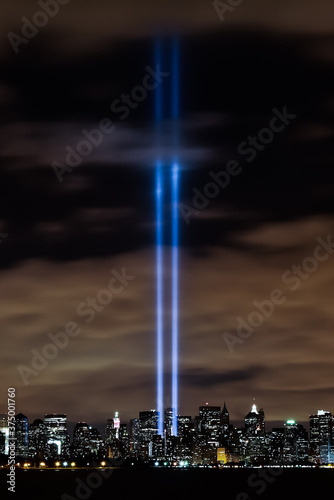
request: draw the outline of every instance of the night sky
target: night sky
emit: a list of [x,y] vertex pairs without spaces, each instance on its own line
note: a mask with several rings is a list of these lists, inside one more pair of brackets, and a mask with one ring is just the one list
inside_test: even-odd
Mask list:
[[[315,270],[297,279],[293,266],[309,265],[320,240],[334,242],[333,167],[334,65],[334,6],[332,1],[243,0],[222,22],[210,1],[120,0],[91,2],[71,0],[15,53],[7,34],[11,32],[22,36],[23,15],[30,20],[41,7],[34,1],[15,0],[4,5],[1,18],[0,79],[0,165],[1,175],[0,226],[1,412],[6,412],[7,387],[17,388],[17,409],[32,420],[50,412],[68,413],[68,420],[102,424],[118,409],[122,421],[137,417],[138,412],[156,407],[155,374],[155,174],[154,111],[155,89],[124,117],[110,108],[113,102],[143,82],[148,66],[155,69],[154,42],[158,36],[167,41],[178,35],[181,50],[180,203],[180,414],[195,416],[201,404],[227,404],[232,421],[240,421],[250,409],[254,397],[270,422],[293,418],[301,423],[320,408],[333,411],[334,310],[333,306],[334,256],[330,247],[321,249]],[[32,348],[40,352],[50,341],[48,334],[63,331],[68,322],[77,322],[81,331],[25,386],[17,368],[20,364],[31,367]],[[67,145],[73,148],[85,138],[82,131],[96,129],[103,118],[113,121],[113,127],[72,172],[65,172],[60,183],[51,163],[65,163]],[[245,320],[256,308],[253,302],[267,300],[276,288],[285,298],[252,334],[229,350],[223,334],[236,335],[239,316]],[[134,278],[88,323],[76,313],[78,306],[107,286],[113,270],[123,272]],[[233,160],[240,172],[213,198],[194,207],[193,198]],[[283,110],[291,117],[265,144],[246,153],[248,136],[256,136]],[[167,118],[162,127],[162,149],[168,153],[171,124]],[[168,86],[172,69],[167,59],[161,70],[169,74],[160,84]],[[164,276],[167,285],[170,277],[170,263],[166,257]],[[193,210],[187,222],[182,215],[185,205]],[[165,406],[171,405],[170,390],[166,384]],[[166,357],[166,380],[170,379],[170,363]],[[170,203],[166,196],[165,214],[170,213]],[[166,306],[166,325],[171,320]],[[166,216],[165,235],[170,232]]]

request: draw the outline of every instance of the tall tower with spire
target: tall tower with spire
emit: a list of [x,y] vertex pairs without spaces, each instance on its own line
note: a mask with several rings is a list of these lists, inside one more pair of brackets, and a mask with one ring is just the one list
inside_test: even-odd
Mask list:
[[229,422],[229,413],[226,407],[226,404],[224,400],[224,406],[221,415],[221,424],[224,429],[225,426],[228,430]]
[[245,422],[245,427],[246,435],[250,436],[259,435],[263,435],[265,432],[265,415],[262,407],[259,412],[255,403],[255,399],[254,397],[252,408],[250,412],[246,415],[244,420]]

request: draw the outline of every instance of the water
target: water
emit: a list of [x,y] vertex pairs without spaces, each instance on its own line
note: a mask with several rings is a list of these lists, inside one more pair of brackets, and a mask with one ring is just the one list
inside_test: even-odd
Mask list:
[[6,471],[0,470],[0,500],[7,498],[18,500],[26,498],[30,500],[61,500],[88,499],[147,500],[168,499],[194,500],[198,499],[227,500],[279,500],[294,499],[313,500],[324,495],[331,497],[334,481],[334,469],[178,469],[132,468],[134,469],[117,469],[105,471],[106,477],[96,470],[41,470],[16,470],[16,494],[7,491],[6,480]]

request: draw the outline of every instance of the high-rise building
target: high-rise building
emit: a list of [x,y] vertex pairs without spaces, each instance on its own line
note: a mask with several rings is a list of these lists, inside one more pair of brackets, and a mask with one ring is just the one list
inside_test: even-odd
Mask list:
[[46,454],[46,458],[67,457],[69,454],[69,449],[70,439],[67,430],[67,414],[46,414],[44,419],[46,436],[47,437]]
[[119,439],[119,437],[120,423],[119,412],[116,411],[113,419],[115,432],[116,432],[116,439]]
[[174,435],[173,428],[173,424],[175,421],[175,409],[173,408],[169,407],[165,409],[164,424],[164,429],[166,437]]
[[207,404],[204,406],[199,406],[199,415],[197,421],[198,431],[203,434],[214,434],[218,436],[219,432],[220,425],[221,419],[221,406],[210,406]]
[[152,441],[154,435],[156,435],[158,430],[158,413],[155,409],[150,411],[139,412],[140,428],[140,436],[142,442],[147,442]]
[[90,431],[87,423],[83,422],[78,422],[75,426],[73,433],[72,453],[74,457],[81,457],[83,458],[89,456],[91,452],[90,441]]
[[103,451],[104,444],[101,435],[100,431],[97,428],[89,426],[89,439],[90,455],[96,457],[100,457]]
[[139,418],[135,418],[137,419],[131,419],[130,422],[130,452],[131,456],[136,457],[139,455],[140,449],[140,445],[141,427]]
[[334,444],[333,435],[333,418],[330,411],[318,410],[317,414],[310,415],[309,419],[310,423],[310,460],[314,463],[331,463],[331,448]]
[[0,414],[0,454],[5,454],[7,455],[9,451],[9,430],[7,418],[6,414]]
[[115,419],[111,418],[107,420],[107,423],[105,429],[105,443],[107,447],[112,446],[112,445],[116,438],[116,430],[114,426],[114,420]]
[[178,435],[182,438],[186,438],[193,429],[193,425],[192,421],[191,416],[186,416],[178,415]]
[[35,419],[29,427],[29,457],[32,458],[39,457],[43,459],[46,448],[47,441],[46,432],[46,427],[44,423],[41,419]]
[[226,406],[226,404],[224,401],[224,406],[221,414],[220,433],[220,446],[228,451],[231,442],[233,431],[233,427],[230,423],[229,413]]
[[247,436],[253,436],[257,435],[261,428],[260,425],[260,417],[259,413],[255,404],[253,404],[252,407],[251,411],[246,415],[244,419],[245,425],[245,432]]
[[128,424],[124,423],[120,425],[119,433],[120,449],[120,454],[122,457],[129,456],[130,448],[130,436],[128,430]]
[[21,413],[18,413],[15,418],[15,426],[16,448],[16,456],[18,457],[27,458],[29,451],[29,444],[28,440],[29,434],[29,422],[27,417]]
[[270,463],[275,464],[279,464],[283,463],[284,444],[285,436],[285,429],[282,427],[278,428],[273,428],[271,432],[268,433],[269,441],[269,457]]
[[258,421],[258,433],[260,433],[262,435],[266,434],[265,433],[265,414],[263,408],[260,408],[259,412]]
[[265,415],[262,408],[258,411],[255,403],[254,403],[250,412],[244,417],[245,427],[245,434],[247,439],[244,450],[246,462],[250,464],[263,464],[269,461],[269,440],[265,434]]
[[229,417],[229,413],[226,407],[226,404],[224,400],[224,406],[221,415],[221,422],[222,430],[223,432],[227,430],[228,430],[230,422]]
[[284,425],[284,435],[283,458],[283,462],[288,464],[297,463],[308,463],[308,456],[309,452],[308,447],[308,438],[306,429],[300,424],[298,424],[293,420],[288,420]]
[[140,440],[139,455],[144,459],[152,458],[154,453],[153,446],[154,440],[158,433],[158,413],[155,409],[150,411],[139,412],[140,430]]

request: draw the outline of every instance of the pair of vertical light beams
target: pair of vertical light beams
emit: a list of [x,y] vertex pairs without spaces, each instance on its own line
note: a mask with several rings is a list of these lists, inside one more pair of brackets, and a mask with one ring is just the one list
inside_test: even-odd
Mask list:
[[[178,392],[178,211],[179,167],[177,155],[178,142],[179,96],[179,44],[175,38],[171,44],[170,114],[168,114],[172,121],[172,141],[170,159],[166,162],[166,158],[161,158],[160,148],[161,126],[165,113],[164,107],[163,88],[162,83],[157,87],[155,97],[155,119],[157,139],[156,180],[156,273],[157,298],[156,307],[157,365],[157,400],[158,422],[158,435],[164,435],[164,309],[163,276],[163,257],[164,239],[163,235],[164,191],[164,180],[167,174],[170,179],[171,187],[171,249],[172,253],[171,286],[172,297],[171,304],[172,308],[171,325],[171,379],[172,435],[177,436]],[[159,69],[163,70],[163,49],[161,41],[155,41],[155,59]]]

